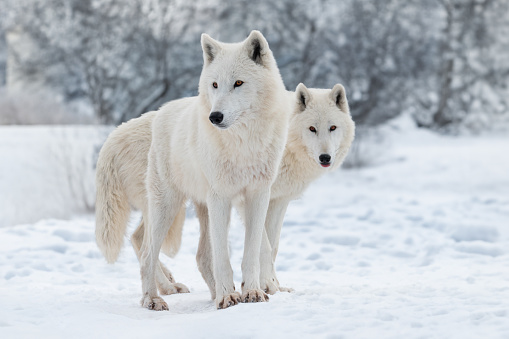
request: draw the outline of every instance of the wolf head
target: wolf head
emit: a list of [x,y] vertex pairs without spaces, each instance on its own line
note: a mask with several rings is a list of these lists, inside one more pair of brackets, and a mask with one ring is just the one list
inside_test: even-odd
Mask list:
[[263,118],[264,112],[271,112],[265,106],[274,101],[274,96],[280,90],[284,91],[284,86],[274,58],[267,42],[263,35],[258,31],[252,31],[245,41],[232,44],[218,42],[206,34],[202,34],[201,41],[203,51],[204,63],[203,70],[200,78],[199,91],[202,101],[209,111],[207,112],[210,123],[220,129],[227,129],[233,125],[239,126],[248,124],[250,120]]
[[301,83],[296,87],[296,99],[295,110],[290,125],[290,138],[299,140],[306,150],[306,153],[320,166],[333,169],[338,167],[346,156],[354,137],[355,126],[351,117],[344,87],[340,84],[336,84],[331,90],[325,89],[309,89]]

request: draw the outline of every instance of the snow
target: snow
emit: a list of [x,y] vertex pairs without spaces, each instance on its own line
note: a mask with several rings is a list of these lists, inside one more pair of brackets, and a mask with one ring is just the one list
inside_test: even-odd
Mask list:
[[[197,219],[189,212],[181,251],[174,260],[161,256],[179,282],[185,283],[191,290],[190,294],[165,296],[171,311],[155,312],[140,308],[141,285],[137,260],[127,240],[119,261],[113,265],[107,265],[94,243],[94,215],[86,215],[69,220],[49,219],[0,228],[0,337],[5,338],[88,338],[165,336],[193,338],[211,337],[286,338],[304,337],[337,338],[509,338],[509,158],[507,154],[509,139],[507,135],[448,137],[410,128],[401,122],[389,128],[391,150],[385,152],[385,161],[369,168],[337,171],[313,183],[303,198],[290,204],[283,228],[277,264],[281,285],[295,288],[295,293],[276,293],[268,303],[238,305],[225,310],[216,310],[195,263],[199,229]],[[243,228],[238,217],[234,216],[230,233],[231,257],[237,289],[241,281],[240,267],[243,244]],[[14,158],[4,163],[8,139],[3,133],[0,156],[4,173],[22,171]],[[9,212],[4,207],[13,192],[1,190],[0,220]],[[0,178],[0,188],[13,188],[6,183],[5,175]],[[139,214],[133,214],[130,233],[139,219]],[[41,186],[46,173],[40,171]],[[11,134],[13,144],[19,141]],[[35,172],[28,179],[35,180]]]
[[77,213],[83,212],[92,207],[95,196],[94,179],[94,174],[93,170],[98,150],[113,127],[94,126],[4,126],[0,128],[0,227],[16,224],[34,222],[44,218],[68,218]]

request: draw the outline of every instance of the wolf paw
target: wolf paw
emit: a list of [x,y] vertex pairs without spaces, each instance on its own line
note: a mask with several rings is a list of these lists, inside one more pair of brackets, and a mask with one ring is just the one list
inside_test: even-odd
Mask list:
[[159,297],[151,297],[147,295],[146,295],[142,298],[141,303],[142,307],[148,308],[150,310],[160,311],[165,310],[169,310],[167,303],[161,298]]
[[161,285],[163,284],[158,284],[158,289],[161,295],[169,295],[179,293],[187,293],[191,292],[189,290],[184,284],[180,283],[168,283],[168,284]]
[[233,293],[217,297],[215,300],[217,309],[223,309],[236,305],[241,302],[241,298],[240,293],[236,292],[233,292]]
[[261,279],[260,284],[261,288],[264,292],[272,295],[279,291],[280,291],[280,286],[278,281],[277,278],[273,277],[271,278]]
[[175,283],[175,288],[176,288],[178,293],[190,293],[190,291],[184,284],[180,283]]
[[261,287],[264,292],[269,294],[272,295],[279,291],[282,292],[287,292],[291,293],[294,292],[294,288],[284,287],[280,286],[279,282],[275,276],[271,278],[260,279],[260,283]]
[[245,290],[242,295],[242,302],[246,303],[257,302],[265,302],[269,301],[269,297],[266,293],[259,289],[248,289],[250,290]]

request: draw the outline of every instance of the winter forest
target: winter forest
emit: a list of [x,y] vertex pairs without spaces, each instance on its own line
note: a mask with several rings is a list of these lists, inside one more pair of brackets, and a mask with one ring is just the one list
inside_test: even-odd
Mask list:
[[[320,0],[305,1],[143,0],[2,0],[0,19],[0,83],[2,87],[0,110],[2,124],[41,124],[87,122],[117,124],[156,108],[166,101],[195,94],[203,60],[199,40],[202,31],[225,42],[241,41],[254,28],[266,34],[288,90],[293,90],[300,81],[311,87],[331,87],[338,82],[345,84],[354,118],[358,125],[374,126],[400,114],[410,114],[420,127],[449,131],[464,126],[473,129],[482,129],[508,112],[509,42],[509,2],[505,0],[439,0],[411,1],[389,0],[332,1]],[[38,93],[29,100],[44,102],[39,112],[23,112],[24,91],[28,88]]]
[[[509,0],[0,0],[0,338],[138,338],[150,336],[185,338],[421,338],[440,339],[509,338]],[[140,306],[141,287],[140,266],[129,239],[142,218],[139,211],[132,212],[117,263],[108,264],[95,243],[96,168],[100,149],[115,127],[171,100],[196,95],[204,61],[200,40],[202,32],[222,42],[241,42],[254,30],[259,30],[268,41],[287,90],[294,91],[300,82],[311,88],[332,89],[336,83],[344,84],[356,135],[342,168],[323,172],[297,200],[290,202],[284,218],[275,265],[280,286],[294,288],[292,293],[280,291],[270,296],[269,302],[244,303],[218,311],[195,261],[201,229],[192,203],[187,202],[181,249],[175,257],[159,256],[178,282],[186,285],[191,292],[163,295],[170,311],[154,312]],[[237,291],[241,290],[245,226],[236,210],[231,213],[228,250]],[[194,153],[184,158],[196,161]]]

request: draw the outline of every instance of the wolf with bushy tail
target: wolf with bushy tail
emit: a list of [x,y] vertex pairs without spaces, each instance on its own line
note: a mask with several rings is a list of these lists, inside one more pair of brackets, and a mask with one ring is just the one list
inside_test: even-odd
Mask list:
[[[180,237],[186,201],[191,199],[199,210],[207,210],[212,272],[215,284],[215,300],[217,308],[225,308],[241,302],[267,301],[268,297],[260,287],[260,251],[265,220],[270,198],[270,189],[277,175],[287,138],[290,104],[277,65],[267,42],[260,32],[254,30],[245,41],[233,44],[221,43],[203,33],[201,41],[204,59],[204,64],[199,84],[199,96],[169,102],[156,112],[150,112],[117,128],[109,137],[100,153],[97,169],[96,239],[99,247],[109,262],[114,262],[119,255],[131,206],[142,211],[143,235],[135,233],[133,243],[140,261],[143,294],[140,304],[152,310],[168,310],[168,305],[158,294],[157,287],[185,292],[188,288],[169,279],[170,273],[158,260],[161,247],[177,249],[181,239],[165,241],[165,237],[170,234]],[[236,199],[244,202],[246,234],[242,270],[242,294],[236,292],[228,252],[227,236],[231,208]]]

